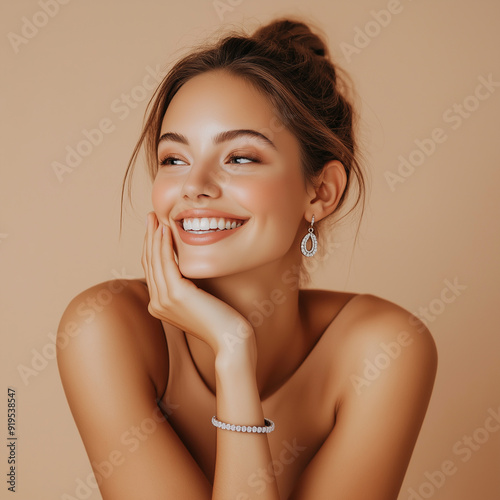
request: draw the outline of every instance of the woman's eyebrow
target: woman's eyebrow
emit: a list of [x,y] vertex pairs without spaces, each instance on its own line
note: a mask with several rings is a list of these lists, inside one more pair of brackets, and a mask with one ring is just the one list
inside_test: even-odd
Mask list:
[[215,136],[213,140],[214,144],[219,144],[223,142],[229,141],[242,136],[253,137],[275,149],[277,148],[274,143],[267,137],[261,133],[251,129],[235,129],[237,130],[232,130],[221,132]]
[[[274,143],[267,137],[261,133],[251,129],[237,129],[235,130],[231,130],[218,133],[213,139],[213,143],[217,145],[221,143],[245,136],[255,138],[276,150],[277,149]],[[189,145],[189,142],[185,136],[181,134],[173,132],[166,132],[159,137],[158,145],[164,141],[171,141]]]

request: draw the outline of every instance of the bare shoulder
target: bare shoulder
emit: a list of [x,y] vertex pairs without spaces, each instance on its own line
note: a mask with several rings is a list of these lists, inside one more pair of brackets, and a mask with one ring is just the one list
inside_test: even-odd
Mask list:
[[[64,358],[71,358],[70,351],[79,351],[83,360],[87,351],[90,356],[98,356],[100,350],[108,352],[108,348],[117,354],[122,353],[123,357],[113,356],[108,362],[136,368],[145,372],[149,379],[153,381],[156,391],[161,395],[162,390],[166,385],[166,375],[168,371],[168,358],[165,338],[161,323],[148,312],[149,293],[143,281],[136,279],[116,279],[99,283],[81,292],[72,299],[67,306],[60,321],[57,334],[58,362],[60,369],[64,367]],[[121,363],[126,358],[128,363]]]
[[140,280],[114,280],[97,284],[78,294],[69,304],[63,314],[57,336],[57,360],[62,383],[68,404],[92,466],[102,497],[107,499],[158,498],[167,491],[177,498],[187,491],[190,498],[208,498],[209,484],[188,450],[170,425],[158,397],[166,382],[167,351],[161,322],[150,315],[147,309],[149,298],[148,290]]
[[[368,496],[372,499],[396,499],[400,488],[431,397],[437,366],[437,350],[431,334],[424,324],[404,308],[388,300],[369,294],[358,294],[349,298],[329,293],[334,314],[341,308],[326,332],[330,337],[326,356],[331,375],[329,388],[333,401],[335,424],[316,459],[316,463],[310,466],[308,482],[303,482],[300,498],[312,498],[307,485],[314,485],[316,491],[325,491],[332,484],[351,498],[367,498],[366,484],[371,485]],[[341,472],[321,476],[325,470],[335,471],[338,463],[342,463]],[[361,475],[366,481],[358,482]]]
[[[385,377],[409,377],[419,380],[428,387],[432,387],[437,367],[437,349],[431,333],[420,319],[396,303],[371,294],[360,294],[321,290],[307,290],[306,295],[309,308],[310,324],[316,323],[316,328],[325,329],[325,334],[331,336],[333,348],[322,355],[330,358],[326,361],[334,367],[336,386],[341,382],[347,392],[360,388],[353,382],[357,380],[366,387],[371,385],[370,377],[375,378],[383,373]],[[391,370],[385,370],[391,365]]]
[[406,384],[406,390],[421,395],[423,405],[426,405],[432,389],[437,369],[437,352],[436,345],[431,333],[422,321],[404,308],[386,299],[370,294],[358,294],[346,305],[344,317],[344,328],[338,334],[337,355],[335,360],[342,369],[344,388],[343,396],[352,395],[357,398],[366,389],[371,388],[372,394],[374,382],[382,392],[384,387],[393,389],[402,384]]
[[436,347],[429,331],[415,316],[397,304],[371,294],[359,294],[349,297],[335,292],[323,293],[315,292],[322,308],[330,309],[333,319],[325,333],[328,337],[327,349],[321,350],[331,374],[328,390],[333,399],[334,415],[334,427],[298,482],[293,498],[316,498],[334,484],[344,498],[397,499],[431,396],[437,365]]
[[382,341],[393,337],[395,333],[401,333],[403,338],[407,336],[422,345],[426,345],[429,350],[435,350],[435,344],[431,334],[423,322],[407,310],[395,303],[374,295],[313,289],[315,290],[302,290],[307,301],[309,317],[319,317],[326,321],[330,320],[331,326],[337,323],[342,323],[342,328],[336,334],[344,340],[356,344],[374,341]]
[[414,343],[430,355],[436,355],[436,347],[431,333],[422,321],[407,310],[399,305],[386,299],[370,294],[358,294],[350,301],[347,312],[349,327],[345,340],[356,345],[366,345],[396,339],[405,339],[409,343]]

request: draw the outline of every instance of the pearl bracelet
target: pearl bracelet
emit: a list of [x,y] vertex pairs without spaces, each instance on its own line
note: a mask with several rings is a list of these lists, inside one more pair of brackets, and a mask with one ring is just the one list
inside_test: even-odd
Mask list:
[[261,433],[269,433],[275,430],[275,425],[273,421],[264,417],[265,426],[243,426],[226,423],[220,422],[214,415],[212,418],[212,424],[216,427],[221,429],[234,431],[238,432]]

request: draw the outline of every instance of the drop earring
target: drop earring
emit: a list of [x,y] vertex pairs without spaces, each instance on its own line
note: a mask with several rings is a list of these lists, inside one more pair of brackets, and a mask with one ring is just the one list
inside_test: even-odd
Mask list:
[[[314,221],[314,214],[312,218],[308,232],[302,240],[301,245],[301,251],[304,256],[311,257],[316,253],[317,249],[317,239],[314,233],[314,227],[313,229]],[[307,243],[310,238],[311,240],[312,246],[310,250],[307,250]]]

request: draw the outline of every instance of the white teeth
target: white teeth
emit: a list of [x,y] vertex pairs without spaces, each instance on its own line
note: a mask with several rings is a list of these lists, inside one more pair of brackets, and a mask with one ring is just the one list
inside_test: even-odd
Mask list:
[[200,226],[199,229],[202,230],[206,230],[210,229],[210,223],[208,218],[202,218],[200,222]]
[[183,219],[182,223],[184,231],[195,231],[201,233],[205,231],[209,231],[226,230],[234,229],[241,226],[243,223],[242,221],[228,220],[224,218],[217,218],[213,217],[211,218],[205,217],[203,218],[195,218]]

